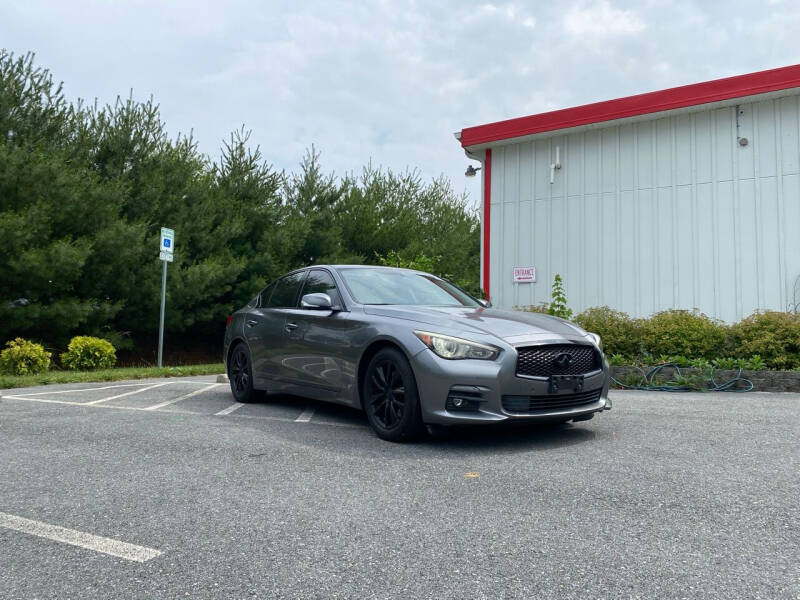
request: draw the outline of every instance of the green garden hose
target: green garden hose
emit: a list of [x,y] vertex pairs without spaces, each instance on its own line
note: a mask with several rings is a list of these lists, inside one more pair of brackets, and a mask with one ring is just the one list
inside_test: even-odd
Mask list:
[[[739,368],[736,376],[727,381],[718,384],[714,377],[714,368],[711,366],[708,378],[708,387],[699,389],[694,386],[677,383],[657,383],[654,378],[665,368],[674,368],[677,377],[681,379],[686,380],[682,373],[679,365],[675,363],[665,363],[646,369],[636,367],[642,374],[641,381],[635,385],[626,385],[612,376],[612,382],[620,388],[636,390],[650,391],[673,392],[708,391],[717,392],[748,392],[754,389],[753,382],[741,376],[743,369]],[[735,387],[741,383],[746,387]]]

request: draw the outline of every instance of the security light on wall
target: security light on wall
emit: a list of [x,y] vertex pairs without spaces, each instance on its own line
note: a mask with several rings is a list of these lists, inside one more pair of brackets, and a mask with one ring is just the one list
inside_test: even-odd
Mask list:
[[465,172],[465,176],[468,177],[474,177],[481,168],[481,167],[476,168],[471,165],[469,165],[466,170]]
[[555,174],[555,170],[560,170],[562,166],[560,160],[560,147],[556,145],[555,154],[555,162],[550,165],[550,184],[554,183]]

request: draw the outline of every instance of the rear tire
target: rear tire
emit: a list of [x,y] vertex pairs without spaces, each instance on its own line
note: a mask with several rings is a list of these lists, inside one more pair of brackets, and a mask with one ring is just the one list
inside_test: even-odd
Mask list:
[[395,442],[409,441],[418,437],[423,429],[418,391],[414,374],[406,357],[398,350],[391,348],[384,348],[373,356],[366,370],[362,387],[363,393],[363,405],[371,426],[377,435],[384,440]]
[[228,374],[231,390],[235,400],[242,403],[253,402],[261,398],[262,394],[253,388],[253,380],[251,356],[247,345],[243,343],[239,343],[232,351],[229,357],[228,364]]

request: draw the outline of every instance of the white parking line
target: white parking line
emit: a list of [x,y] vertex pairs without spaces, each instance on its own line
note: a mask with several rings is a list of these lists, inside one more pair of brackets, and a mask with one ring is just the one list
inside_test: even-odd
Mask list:
[[[14,400],[41,403],[57,404],[80,407],[84,407],[88,405],[82,402],[64,401],[39,398],[12,396],[3,396],[3,400]],[[266,415],[255,415],[247,414],[245,415],[236,415],[237,417],[250,419],[283,422],[309,422],[290,418]],[[97,404],[89,408],[131,411],[148,411],[147,407],[138,407]],[[328,421],[316,421],[311,424],[316,425],[338,427],[342,428],[363,429],[368,425],[358,425],[347,423],[340,423]],[[203,416],[202,414],[176,410],[171,410],[167,409],[156,413],[150,412],[150,414],[188,414],[198,416]],[[215,414],[229,414],[240,408],[243,404],[237,403]]]
[[309,407],[304,410],[295,420],[295,422],[310,422],[315,412],[315,408]]
[[[17,397],[28,397],[39,396],[44,394],[48,395],[98,391],[103,390],[131,387],[139,387],[152,385],[147,379],[134,383],[117,384],[104,386],[100,386],[89,388],[81,388],[61,390],[49,390],[45,389],[41,391],[28,393],[12,394]],[[210,381],[201,381],[181,379],[176,378],[158,385],[190,384],[193,385],[208,385]],[[7,392],[11,390],[4,390]]]
[[154,410],[165,407],[183,400],[203,393],[218,386],[223,384],[212,383],[206,387],[192,392],[184,395],[177,398],[166,401],[152,406],[147,407],[146,410]]
[[161,387],[165,386],[170,384],[172,382],[164,382],[141,389],[96,400],[84,403],[84,405],[94,405],[106,402],[112,400],[137,394]]
[[5,399],[47,403],[60,404],[75,406],[83,406],[86,404],[82,402],[66,401],[48,399],[38,398],[23,396],[8,395],[4,397]]
[[162,554],[161,551],[83,532],[41,522],[0,512],[0,527],[76,546],[128,560],[139,562],[145,562]]
[[100,390],[113,389],[127,387],[139,387],[148,385],[148,383],[144,382],[143,383],[127,384],[123,384],[106,386],[89,388],[79,389],[60,390],[50,391],[45,390],[40,392],[21,394],[15,394],[15,396],[21,397],[36,396],[44,394],[52,395],[53,394],[59,394],[83,392],[88,392]]
[[240,408],[245,405],[244,403],[236,402],[228,407],[214,414],[217,416],[221,416],[228,415],[232,413]]

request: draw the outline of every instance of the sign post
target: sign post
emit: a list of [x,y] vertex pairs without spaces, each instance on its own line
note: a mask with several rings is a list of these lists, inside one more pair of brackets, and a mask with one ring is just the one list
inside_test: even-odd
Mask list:
[[162,284],[158,352],[158,367],[163,367],[163,345],[166,297],[167,263],[172,262],[174,255],[174,243],[175,237],[174,230],[162,227],[160,238],[160,250],[159,257],[162,262]]

